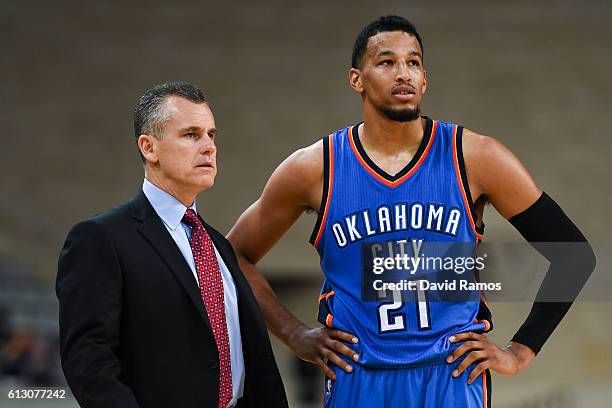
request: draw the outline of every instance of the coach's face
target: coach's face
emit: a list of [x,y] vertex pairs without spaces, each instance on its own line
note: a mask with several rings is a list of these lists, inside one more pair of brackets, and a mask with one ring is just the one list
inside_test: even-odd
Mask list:
[[141,143],[141,150],[147,161],[147,177],[160,187],[180,199],[184,197],[189,200],[203,190],[212,186],[217,172],[215,137],[217,132],[212,112],[206,103],[194,103],[180,97],[172,96],[166,99],[165,104],[167,119],[163,128],[163,135],[160,139],[147,135],[140,136],[147,137],[146,143]]
[[350,69],[349,77],[352,87],[363,96],[364,102],[370,104],[379,111],[397,113],[400,117],[403,112],[417,112],[426,89],[426,73],[423,67],[422,51],[416,38],[408,33],[401,31],[379,33],[369,38],[365,53],[362,58],[360,69]]

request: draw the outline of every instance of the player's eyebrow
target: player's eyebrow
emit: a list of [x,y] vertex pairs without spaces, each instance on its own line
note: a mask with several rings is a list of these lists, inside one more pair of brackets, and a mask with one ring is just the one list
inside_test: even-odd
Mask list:
[[384,51],[380,51],[377,55],[377,57],[386,56],[394,55],[395,54],[391,51],[387,50],[382,50]]
[[[392,51],[388,50],[383,50],[377,54],[377,57],[394,55],[396,54]],[[411,51],[410,50],[409,55],[413,56],[417,56],[420,58],[422,58],[422,56],[420,52],[416,51]]]

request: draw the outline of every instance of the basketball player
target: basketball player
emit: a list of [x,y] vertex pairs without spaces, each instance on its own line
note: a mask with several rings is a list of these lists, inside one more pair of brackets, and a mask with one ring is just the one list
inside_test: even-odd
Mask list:
[[[536,302],[522,327],[505,347],[498,347],[484,334],[493,327],[484,301],[430,303],[422,311],[400,298],[378,303],[361,301],[361,249],[365,243],[415,238],[429,242],[459,242],[477,244],[483,233],[483,208],[487,201],[531,242],[587,242],[581,233],[549,196],[543,193],[517,158],[497,140],[450,123],[421,116],[419,106],[427,88],[421,38],[412,24],[399,16],[382,17],[366,26],[356,39],[349,76],[350,85],[362,98],[363,122],[332,133],[318,142],[293,153],[272,174],[260,198],[244,212],[228,235],[273,333],[303,359],[318,364],[326,374],[325,407],[487,407],[490,403],[490,370],[507,375],[515,374],[530,363],[572,304]],[[321,257],[321,266],[326,279],[320,298],[319,320],[325,327],[309,329],[284,308],[255,266],[304,211],[311,209],[319,214],[310,240]],[[575,272],[569,285],[576,295],[594,267],[594,255],[587,243],[571,256]],[[546,255],[552,264],[540,292],[560,284],[554,269],[570,260]]]

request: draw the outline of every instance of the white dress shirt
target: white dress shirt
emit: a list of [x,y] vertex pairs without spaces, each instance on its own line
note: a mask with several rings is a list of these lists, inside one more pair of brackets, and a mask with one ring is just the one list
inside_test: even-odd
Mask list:
[[[171,195],[153,184],[145,178],[142,189],[145,195],[171,235],[188,264],[194,276],[196,283],[199,285],[195,263],[190,244],[191,228],[181,221],[186,210],[190,208],[197,212],[195,202],[188,208]],[[232,375],[232,399],[226,407],[233,407],[239,398],[243,396],[245,374],[238,310],[237,295],[235,286],[231,275],[218,251],[214,248],[216,257],[219,265],[223,282],[226,320],[230,347],[230,355]]]

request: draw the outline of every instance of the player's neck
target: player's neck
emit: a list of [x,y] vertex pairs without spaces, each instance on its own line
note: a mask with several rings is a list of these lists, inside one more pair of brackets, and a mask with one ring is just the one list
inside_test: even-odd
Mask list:
[[364,124],[360,127],[359,132],[360,141],[365,148],[370,147],[378,151],[391,154],[395,152],[409,150],[417,150],[423,138],[425,126],[425,120],[420,117],[416,120],[405,122],[394,121],[389,119],[379,112],[368,114],[368,112],[364,112]]

